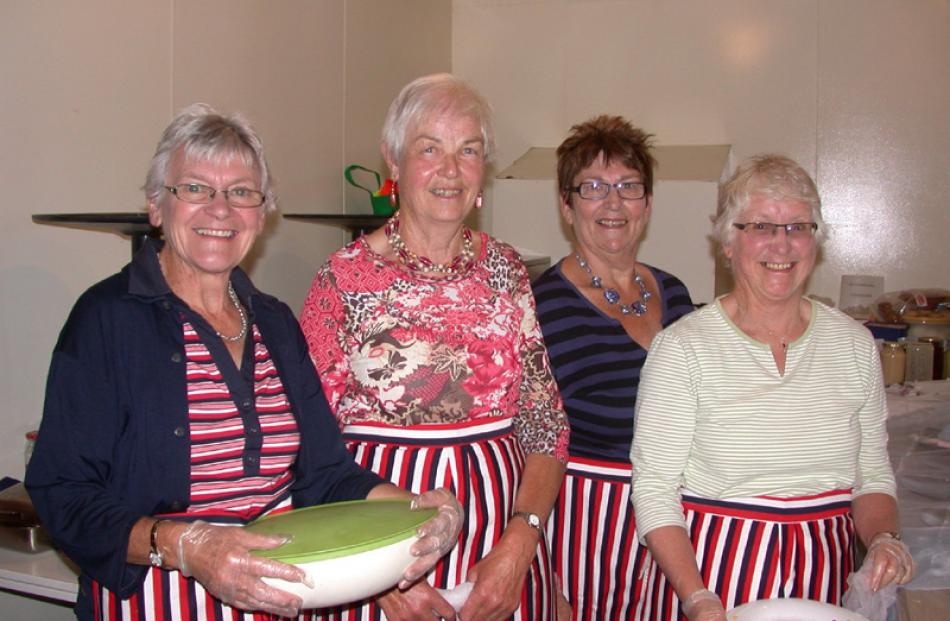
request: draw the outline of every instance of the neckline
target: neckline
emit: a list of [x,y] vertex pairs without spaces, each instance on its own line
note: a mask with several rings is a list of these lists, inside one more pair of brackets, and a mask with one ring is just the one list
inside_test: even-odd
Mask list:
[[424,281],[428,283],[457,282],[469,277],[485,259],[487,255],[488,242],[490,238],[485,232],[472,230],[473,236],[477,235],[481,243],[478,253],[470,269],[461,274],[444,275],[440,277],[434,277],[424,272],[419,272],[411,269],[403,263],[385,257],[374,250],[366,238],[366,234],[361,235],[349,245],[357,245],[374,260],[382,263],[388,267],[401,273],[414,280]]
[[[635,339],[625,330],[621,321],[605,313],[588,299],[578,288],[563,272],[562,267],[566,259],[573,255],[567,255],[558,261],[554,268],[558,277],[567,285],[586,306],[601,318],[608,322],[638,348],[644,351],[650,351]],[[658,277],[656,268],[646,263],[641,263],[645,269],[651,273],[657,284],[658,301],[660,306],[660,332],[666,327],[664,323],[667,313],[665,290],[661,281],[662,279]]]
[[[726,311],[722,304],[722,300],[728,293],[716,297],[714,305],[719,314],[730,328],[743,339],[761,349],[767,350],[771,355],[771,347],[768,343],[755,339],[742,330],[732,319]],[[788,342],[784,349],[787,356],[799,342],[804,341],[810,334],[816,319],[817,310],[817,304],[810,298],[803,296],[802,299],[809,303],[811,310],[810,316],[805,329],[800,336],[793,340]]]

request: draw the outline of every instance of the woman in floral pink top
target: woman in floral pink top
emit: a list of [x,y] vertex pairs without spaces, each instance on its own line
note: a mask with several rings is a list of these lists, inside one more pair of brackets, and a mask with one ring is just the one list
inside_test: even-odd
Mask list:
[[459,617],[469,620],[511,618],[529,621],[556,619],[555,590],[542,530],[562,480],[569,429],[536,319],[527,272],[513,248],[464,226],[466,216],[481,204],[482,177],[494,143],[488,104],[464,82],[448,74],[423,77],[406,86],[391,106],[383,131],[382,152],[399,186],[400,209],[387,226],[357,240],[331,256],[317,274],[302,311],[301,322],[330,404],[356,461],[414,492],[444,485],[455,491],[467,514],[458,545],[425,580],[406,591],[393,590],[358,610],[328,610],[328,616],[356,612],[363,618],[413,619],[455,618],[455,610],[435,588],[450,589],[467,582],[474,584]]

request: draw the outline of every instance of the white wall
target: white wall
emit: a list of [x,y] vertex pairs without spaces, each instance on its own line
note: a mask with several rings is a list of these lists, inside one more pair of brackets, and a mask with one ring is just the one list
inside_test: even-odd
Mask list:
[[[870,273],[884,276],[886,290],[917,286],[950,286],[950,212],[945,203],[950,193],[950,124],[946,121],[950,93],[950,4],[942,0],[625,0],[453,0],[453,70],[475,84],[493,104],[497,117],[500,169],[533,146],[557,146],[573,124],[600,113],[619,113],[656,135],[659,144],[732,144],[735,160],[763,151],[778,151],[793,157],[816,177],[831,235],[809,287],[815,293],[837,301],[841,274]],[[706,260],[708,246],[683,249],[698,260]],[[496,205],[500,209],[520,209],[521,205]]]
[[[405,84],[422,75],[451,71],[452,5],[444,0],[414,0],[410,2],[383,0],[348,0],[345,69],[347,77],[347,112],[345,122],[345,164],[357,163],[377,171],[383,179],[389,176],[379,149],[381,128],[390,103]],[[346,208],[349,213],[372,213],[367,192],[346,184]],[[363,177],[367,183],[373,180],[369,177]]]

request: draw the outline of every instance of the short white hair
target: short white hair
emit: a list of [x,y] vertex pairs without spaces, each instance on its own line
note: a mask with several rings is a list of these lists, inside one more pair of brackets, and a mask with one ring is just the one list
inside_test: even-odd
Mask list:
[[802,167],[786,156],[774,154],[760,154],[748,158],[739,164],[728,180],[719,187],[717,216],[714,220],[712,237],[721,246],[731,242],[737,230],[733,225],[749,205],[753,196],[758,195],[775,200],[797,200],[810,206],[812,220],[819,225],[814,237],[820,246],[826,236],[826,227],[821,212],[821,201],[814,181]]
[[185,157],[201,161],[228,162],[239,159],[248,167],[257,170],[261,178],[261,191],[265,196],[264,209],[266,213],[276,209],[276,194],[265,156],[262,140],[247,120],[239,114],[224,116],[207,104],[195,103],[183,109],[164,130],[151,161],[143,190],[148,201],[158,204],[164,191],[169,166],[174,155],[182,148]]
[[381,143],[389,156],[394,162],[399,162],[403,154],[408,133],[411,128],[431,117],[448,113],[474,117],[479,124],[484,145],[484,161],[491,161],[495,149],[492,111],[487,101],[473,88],[460,78],[448,73],[440,73],[420,77],[406,85],[391,103],[383,125]]

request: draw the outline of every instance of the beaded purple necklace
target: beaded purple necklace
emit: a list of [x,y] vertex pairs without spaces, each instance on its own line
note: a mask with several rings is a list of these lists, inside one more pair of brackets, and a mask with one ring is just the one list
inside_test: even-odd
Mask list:
[[647,288],[643,279],[635,269],[634,274],[634,280],[639,287],[640,293],[640,300],[635,300],[629,305],[620,303],[620,293],[615,289],[610,287],[604,288],[602,280],[599,276],[594,275],[588,263],[578,254],[574,254],[575,258],[582,269],[584,269],[591,278],[591,286],[598,289],[603,289],[603,295],[608,304],[615,305],[619,305],[620,314],[627,315],[632,314],[638,317],[643,316],[647,311],[647,303],[651,299],[652,295]]

